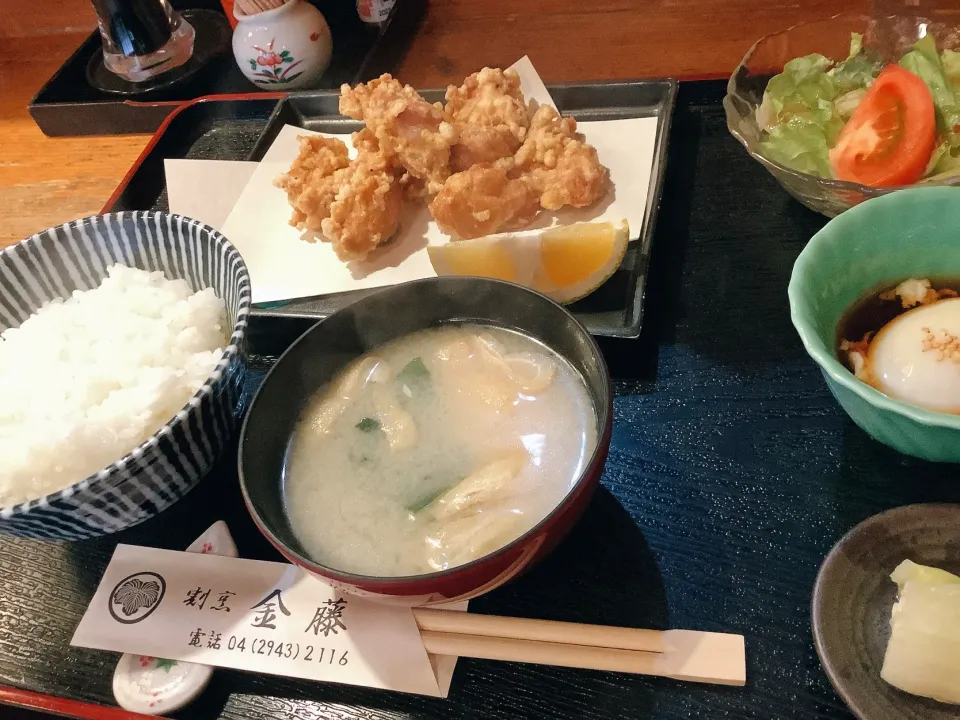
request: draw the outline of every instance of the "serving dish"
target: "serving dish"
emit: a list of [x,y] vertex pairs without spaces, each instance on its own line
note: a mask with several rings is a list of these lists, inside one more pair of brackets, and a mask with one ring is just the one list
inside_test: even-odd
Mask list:
[[834,687],[857,717],[863,720],[945,720],[958,717],[956,707],[902,692],[883,681],[880,674],[890,630],[890,614],[897,597],[897,587],[889,576],[904,559],[960,573],[960,504],[921,504],[896,508],[867,519],[848,532],[831,551],[820,568],[814,588],[812,604],[812,624],[815,646],[824,669]]
[[[863,201],[911,186],[871,187],[854,182],[825,178],[791,169],[767,157],[761,152],[760,143],[763,132],[756,119],[768,81],[791,60],[815,53],[837,60],[847,57],[852,32],[863,34],[864,46],[877,50],[887,62],[895,62],[928,32],[934,35],[940,48],[960,49],[960,27],[919,17],[874,17],[852,14],[839,14],[830,18],[796,25],[786,30],[761,38],[750,48],[729,79],[724,104],[729,132],[743,145],[752,158],[761,164],[789,194],[814,211],[832,217]],[[943,185],[960,185],[960,174],[937,183]]]
[[231,331],[229,343],[210,378],[176,415],[133,451],[93,475],[53,494],[0,509],[0,532],[28,538],[78,540],[120,531],[158,514],[190,492],[229,445],[236,426],[245,370],[242,357],[250,302],[250,281],[242,258],[220,233],[191,219],[164,213],[125,212],[82,219],[41,232],[0,252],[0,331],[17,326],[48,301],[99,286],[109,265],[119,264],[146,270],[162,270],[168,279],[182,278],[196,291],[209,287],[225,302]]
[[[548,86],[549,92],[561,114],[574,117],[578,122],[649,117],[658,118],[649,186],[644,210],[642,227],[632,230],[638,237],[630,244],[618,270],[596,291],[569,307],[593,335],[626,338],[638,338],[642,324],[643,304],[649,260],[666,167],[666,153],[676,95],[677,81],[664,79],[614,83],[589,83]],[[323,132],[339,133],[356,131],[361,124],[339,114],[339,93],[319,91],[292,94],[279,101],[248,160],[260,161],[285,125]],[[254,314],[269,317],[303,317],[321,319],[354,300],[370,293],[369,289],[344,292],[255,306]],[[422,93],[429,102],[443,101],[443,90],[429,90]]]
[[788,290],[791,318],[809,355],[816,361],[831,392],[851,418],[871,436],[905,454],[936,461],[960,462],[960,416],[931,411],[889,397],[856,378],[836,357],[836,327],[843,314],[867,292],[909,278],[960,276],[960,250],[955,229],[960,225],[960,188],[913,188],[867,201],[834,219],[812,237],[795,262]]
[[[612,396],[608,372],[601,352],[587,331],[565,309],[535,292],[508,283],[481,278],[441,277],[405,283],[368,295],[318,323],[291,346],[268,373],[256,395],[242,429],[238,468],[244,500],[260,530],[284,557],[345,591],[381,600],[420,604],[468,599],[498,587],[539,560],[565,536],[583,512],[599,482],[609,446],[612,423]],[[284,483],[290,438],[306,401],[351,360],[389,341],[420,330],[465,322],[515,329],[560,354],[584,378],[597,421],[597,445],[584,469],[558,506],[528,532],[499,549],[469,563],[442,571],[410,577],[372,577],[343,572],[312,561],[292,530],[284,505]]]

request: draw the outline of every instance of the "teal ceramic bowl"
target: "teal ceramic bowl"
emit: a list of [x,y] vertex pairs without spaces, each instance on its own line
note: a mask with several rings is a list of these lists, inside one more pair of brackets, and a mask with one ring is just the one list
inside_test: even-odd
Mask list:
[[877,440],[905,454],[933,461],[960,462],[960,416],[925,410],[891,398],[860,381],[835,358],[835,336],[837,325],[844,312],[870,290],[908,278],[960,277],[960,188],[939,187],[903,190],[864,202],[833,219],[809,241],[794,265],[788,292],[792,320],[808,353],[819,364],[829,389],[856,424]]

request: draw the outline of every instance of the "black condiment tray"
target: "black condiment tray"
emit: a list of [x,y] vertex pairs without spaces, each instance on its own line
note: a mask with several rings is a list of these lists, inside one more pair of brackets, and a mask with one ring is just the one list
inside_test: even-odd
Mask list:
[[[657,117],[658,121],[650,183],[642,228],[632,229],[638,239],[632,241],[618,271],[594,293],[569,307],[593,335],[634,339],[640,334],[648,261],[653,240],[665,169],[670,126],[678,84],[673,80],[646,80],[635,82],[561,85],[548,88],[560,111],[581,121],[647,117]],[[163,182],[162,158],[189,157],[194,148],[191,138],[211,121],[211,116],[241,110],[242,105],[224,104],[198,106],[158,135],[157,143],[163,143],[141,159],[147,166],[138,167],[109,209],[166,209]],[[343,133],[358,130],[361,124],[338,115],[338,92],[290,93],[277,104],[256,143],[246,155],[239,155],[235,146],[218,152],[219,159],[245,159],[259,162],[286,124],[311,130]],[[356,291],[270,304],[270,309],[254,308],[255,317],[321,319],[349,303],[377,289]],[[443,91],[427,91],[423,94],[431,101],[442,100]],[[189,130],[189,138],[180,142],[178,137]]]
[[[921,502],[960,502],[955,467],[906,459],[872,440],[852,423],[834,400],[791,325],[786,290],[793,262],[808,239],[827,221],[790,198],[728,133],[722,107],[723,81],[680,83],[647,285],[643,331],[639,340],[599,340],[614,379],[614,431],[602,486],[570,537],[533,571],[470,603],[473,612],[623,626],[737,632],[746,635],[747,685],[743,689],[691,684],[641,676],[461,659],[447,700],[217,669],[211,684],[193,704],[168,716],[179,719],[296,720],[331,717],[372,720],[402,717],[479,720],[577,717],[586,720],[711,718],[817,720],[849,720],[853,717],[831,687],[816,658],[810,627],[810,598],[818,567],[835,542],[862,519],[892,507]],[[254,527],[239,493],[235,454],[229,453],[192,494],[158,517],[114,536],[77,543],[47,543],[0,536],[0,686],[113,706],[111,679],[118,655],[69,647],[70,639],[118,542],[182,550],[215,520],[227,520],[242,557],[281,560]],[[249,156],[274,107],[269,101],[194,103],[172,119],[107,209],[163,207],[162,152],[200,158]],[[251,327],[252,365],[246,396],[253,394],[266,368],[312,321],[306,318],[259,318]]]
[[[94,31],[40,90],[29,105],[29,112],[45,134],[51,136],[99,135],[154,132],[168,115],[184,102],[207,96],[261,93],[269,96],[269,90],[260,90],[243,75],[237,66],[228,42],[223,52],[213,57],[191,76],[170,87],[145,91],[141,94],[123,96],[96,89],[88,80],[88,65],[101,48],[100,32]],[[354,0],[307,0],[320,9],[331,28],[334,48],[330,66],[321,80],[321,89],[336,89],[342,84],[359,82],[393,70],[415,34],[426,7],[426,0],[404,0],[380,28],[365,23],[359,18]],[[233,32],[218,0],[173,0],[172,5],[182,12],[217,12],[228,36]]]

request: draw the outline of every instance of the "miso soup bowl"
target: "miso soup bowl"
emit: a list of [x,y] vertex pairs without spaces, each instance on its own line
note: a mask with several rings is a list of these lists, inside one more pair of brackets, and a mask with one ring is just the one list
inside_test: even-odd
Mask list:
[[907,278],[960,277],[960,188],[941,187],[903,190],[862,203],[833,219],[809,241],[794,264],[788,292],[792,320],[808,353],[820,367],[830,391],[855,423],[873,438],[905,454],[933,461],[960,462],[960,416],[926,410],[890,397],[857,379],[836,357],[836,331],[843,314],[868,292]]
[[[510,283],[473,277],[439,277],[398,285],[367,296],[318,323],[292,345],[269,372],[254,399],[242,430],[239,458],[239,475],[245,502],[259,529],[284,557],[342,591],[386,602],[411,605],[448,602],[480,596],[517,576],[549,553],[579,519],[599,482],[610,443],[612,420],[612,394],[607,366],[593,338],[568,311],[541,295]],[[309,399],[353,359],[385,343],[420,330],[464,322],[512,328],[544,344],[566,359],[583,377],[596,414],[598,443],[590,460],[564,499],[529,531],[503,547],[469,563],[442,571],[408,577],[381,577],[352,574],[313,561],[292,531],[285,508],[282,484],[287,453],[296,422]]]

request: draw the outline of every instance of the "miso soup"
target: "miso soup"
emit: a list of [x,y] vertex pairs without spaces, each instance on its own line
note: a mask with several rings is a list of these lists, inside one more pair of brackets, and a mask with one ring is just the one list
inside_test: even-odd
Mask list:
[[295,429],[287,459],[284,484],[285,504],[293,530],[312,559],[335,570],[373,576],[411,576],[458,566],[492,552],[514,540],[546,517],[575,484],[597,445],[598,418],[581,374],[555,352],[519,333],[489,326],[457,325],[419,332],[386,344],[355,360],[310,400]]

